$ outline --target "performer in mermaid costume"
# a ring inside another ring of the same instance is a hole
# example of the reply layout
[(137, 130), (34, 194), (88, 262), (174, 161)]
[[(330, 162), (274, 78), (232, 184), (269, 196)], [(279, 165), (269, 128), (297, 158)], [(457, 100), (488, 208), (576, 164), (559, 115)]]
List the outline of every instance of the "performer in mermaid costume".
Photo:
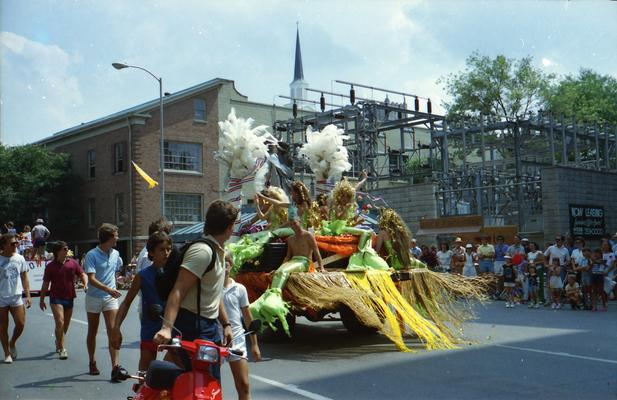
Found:
[(390, 266), (396, 270), (415, 268), (424, 268), (427, 266), (416, 258), (411, 256), (409, 251), (411, 239), (411, 235), (404, 222), (400, 216), (392, 208), (383, 208), (381, 212), (379, 223), (380, 230), (375, 247), (376, 252), (381, 254), (385, 253), (385, 258)]
[(332, 205), (330, 209), (330, 220), (322, 221), (321, 230), (321, 235), (335, 236), (346, 234), (356, 235), (359, 236), (358, 251), (350, 257), (347, 271), (359, 271), (369, 269), (388, 270), (390, 267), (386, 261), (378, 255), (371, 245), (372, 231), (354, 227), (362, 221), (356, 213), (357, 206), (355, 196), (355, 189), (345, 178), (336, 184), (332, 193)]
[(274, 329), (274, 322), (278, 319), (280, 320), (284, 330), (289, 336), (289, 330), (285, 316), (289, 312), (288, 305), (282, 300), (282, 291), (291, 273), (296, 272), (308, 272), (311, 261), (314, 256), (316, 258), (319, 272), (326, 272), (322, 265), (322, 261), (317, 244), (313, 236), (307, 231), (303, 229), (296, 213), (289, 215), (289, 223), (294, 234), (287, 238), (287, 253), (283, 263), (275, 272), (270, 288), (265, 292), (254, 302), (249, 307), (253, 317), (259, 319), (270, 326)]
[(305, 229), (318, 226), (319, 220), (317, 213), (317, 205), (313, 203), (308, 189), (304, 183), (300, 181), (294, 181), (291, 186), (291, 196), (294, 203), (289, 207), (295, 207), (303, 229)]
[(286, 194), (280, 188), (272, 186), (255, 195), (256, 212), (256, 216), (251, 223), (261, 220), (265, 220), (268, 224), (266, 230), (254, 233), (244, 234), (236, 243), (228, 243), (226, 247), (232, 255), (233, 260), (232, 277), (236, 274), (245, 262), (258, 259), (263, 251), (265, 244), (276, 238), (280, 238), (288, 236), (294, 232), (287, 226), (287, 208), (280, 205), (283, 204), (288, 204), (289, 200)]

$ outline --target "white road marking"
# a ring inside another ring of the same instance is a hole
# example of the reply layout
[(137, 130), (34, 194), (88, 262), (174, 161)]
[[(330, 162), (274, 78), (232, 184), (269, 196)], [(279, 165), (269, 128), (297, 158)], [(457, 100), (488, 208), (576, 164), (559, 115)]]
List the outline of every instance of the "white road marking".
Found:
[(252, 374), (250, 374), (250, 377), (260, 381), (277, 387), (282, 389), (299, 395), (310, 399), (317, 400), (331, 400), (333, 399), (323, 396), (307, 391), (300, 389), (294, 385), (285, 384), (283, 383), (266, 378)]
[(534, 352), (544, 354), (581, 359), (600, 362), (612, 364), (617, 364), (616, 360), (605, 359), (593, 357), (584, 356), (562, 352), (555, 352), (535, 349), (529, 348), (520, 347), (505, 345), (497, 344), (494, 346), (505, 348), (524, 351)]
[[(82, 324), (87, 326), (88, 324), (87, 322), (73, 318), (71, 318), (71, 322), (72, 321), (76, 323)], [(45, 315), (47, 315), (53, 317), (53, 314), (49, 313), (45, 313)]]

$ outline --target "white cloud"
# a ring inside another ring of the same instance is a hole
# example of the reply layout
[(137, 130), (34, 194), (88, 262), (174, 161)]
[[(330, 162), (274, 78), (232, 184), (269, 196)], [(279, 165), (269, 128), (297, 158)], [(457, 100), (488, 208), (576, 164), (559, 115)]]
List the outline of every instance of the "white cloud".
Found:
[(5, 127), (7, 118), (2, 119), (2, 130), (12, 136), (3, 138), (10, 144), (24, 143), (40, 137), (39, 126), (28, 120), (33, 114), (24, 112), (24, 108), (36, 112), (36, 118), (46, 120), (45, 126), (65, 127), (71, 120), (70, 113), (73, 108), (83, 103), (83, 99), (77, 77), (70, 73), (71, 66), (82, 61), (78, 54), (69, 54), (57, 45), (48, 45), (37, 42), (12, 32), (2, 31), (0, 35), (1, 68), (3, 72), (1, 77), (3, 114), (18, 115), (19, 121), (15, 117), (10, 120), (16, 125)]
[[(305, 77), (312, 88), (346, 93), (350, 88), (332, 82), (337, 79), (431, 97), (434, 112), (440, 112), (444, 93), (436, 81), (439, 77), (462, 70), (465, 66), (465, 57), (475, 50), (490, 55), (502, 52), (510, 57), (534, 56), (538, 66), (559, 74), (576, 72), (580, 66), (601, 67), (603, 73), (614, 72), (615, 55), (611, 47), (617, 30), (600, 17), (608, 15), (606, 8), (572, 5), (569, 14), (576, 8), (576, 20), (582, 28), (572, 29), (569, 19), (554, 18), (546, 22), (545, 15), (563, 15), (562, 5), (548, 2), (533, 5), (534, 12), (520, 15), (517, 2), (492, 3), (390, 0), (383, 2), (360, 0), (351, 2), (331, 0), (294, 1), (276, 0), (251, 1), (177, 0), (152, 0), (145, 5), (141, 0), (119, 0), (110, 2), (87, 1), (76, 7), (70, 2), (56, 2), (53, 7), (41, 7), (33, 1), (14, 2), (5, 11), (1, 41), (2, 131), (23, 141), (37, 140), (55, 132), (156, 98), (158, 89), (150, 76), (139, 71), (116, 71), (109, 65), (113, 62), (124, 62), (145, 67), (164, 79), (164, 91), (174, 92), (216, 77), (234, 79), (238, 90), (254, 101), (288, 103), (274, 96), (288, 94), (288, 85), (292, 78), (296, 21), (299, 21)], [(357, 96), (382, 99), (385, 93), (356, 88)], [(608, 27), (599, 35), (589, 21)], [(494, 15), (507, 15), (509, 23), (493, 19)], [(31, 137), (22, 136), (22, 132), (33, 132)], [(390, 94), (391, 101), (403, 101)], [(29, 116), (36, 110), (36, 119)]]

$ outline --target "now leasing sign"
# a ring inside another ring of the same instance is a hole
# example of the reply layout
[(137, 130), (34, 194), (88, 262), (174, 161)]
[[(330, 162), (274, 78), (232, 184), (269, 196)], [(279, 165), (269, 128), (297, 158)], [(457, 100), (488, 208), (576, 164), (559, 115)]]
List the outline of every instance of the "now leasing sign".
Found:
[(590, 239), (597, 239), (602, 237), (605, 233), (605, 228), (604, 207), (600, 206), (583, 205), (579, 205), (569, 204), (570, 226), (570, 231), (573, 236), (581, 236)]

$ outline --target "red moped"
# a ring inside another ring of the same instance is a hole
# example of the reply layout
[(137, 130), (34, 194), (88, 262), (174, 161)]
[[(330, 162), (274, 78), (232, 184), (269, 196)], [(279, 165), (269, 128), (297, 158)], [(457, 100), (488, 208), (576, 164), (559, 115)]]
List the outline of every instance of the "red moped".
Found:
[[(223, 399), (220, 381), (212, 375), (212, 368), (218, 368), (225, 359), (231, 354), (242, 356), (242, 351), (219, 346), (213, 342), (199, 339), (192, 341), (185, 341), (178, 337), (173, 339), (170, 344), (158, 345), (158, 351), (173, 351), (182, 362), (183, 368), (169, 361), (155, 360), (151, 363), (146, 373), (141, 372), (136, 376), (126, 373), (119, 376), (119, 380), (136, 379), (139, 383), (133, 387), (136, 392), (135, 396), (129, 396), (126, 400), (191, 400), (196, 399), (219, 400)], [(259, 320), (253, 320), (245, 332), (240, 337), (254, 333), (260, 329), (261, 324)], [(157, 313), (160, 317), (161, 310)], [(149, 314), (153, 313), (149, 309)]]

